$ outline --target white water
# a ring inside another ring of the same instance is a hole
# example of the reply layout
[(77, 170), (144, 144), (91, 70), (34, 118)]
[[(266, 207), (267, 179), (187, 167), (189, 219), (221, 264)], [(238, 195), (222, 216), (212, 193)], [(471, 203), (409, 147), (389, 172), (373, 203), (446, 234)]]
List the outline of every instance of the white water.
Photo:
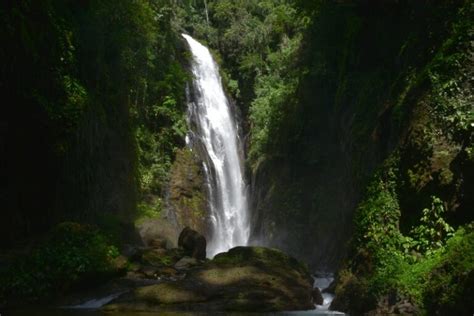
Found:
[(232, 247), (246, 245), (249, 237), (248, 208), (246, 189), (243, 174), (243, 168), (239, 148), (238, 135), (234, 118), (230, 109), (230, 105), (223, 89), (218, 67), (207, 48), (188, 35), (183, 34), (190, 47), (193, 58), (192, 71), (194, 76), (193, 85), (194, 98), (188, 104), (188, 119), (195, 124), (195, 131), (191, 136), (193, 142), (200, 142), (204, 147), (207, 157), (204, 167), (209, 185), (211, 218), (213, 229), (213, 234), (207, 249), (208, 256), (212, 257), (217, 253), (226, 251)]
[(330, 315), (339, 316), (349, 316), (344, 313), (336, 311), (329, 310), (329, 307), (335, 295), (328, 293), (322, 291), (327, 288), (331, 284), (334, 279), (333, 275), (329, 273), (319, 273), (313, 277), (314, 281), (313, 286), (315, 288), (317, 287), (322, 292), (323, 300), (323, 305), (315, 305), (315, 310), (299, 311), (281, 312), (274, 314), (281, 316), (326, 316)]
[(65, 307), (65, 308), (78, 309), (97, 309), (101, 307), (115, 299), (125, 292), (118, 292), (120, 293), (115, 293), (101, 298), (89, 300), (83, 303), (78, 305), (70, 306)]
[(323, 304), (321, 305), (317, 305), (316, 308), (322, 310), (328, 310), (331, 303), (334, 297), (334, 295), (330, 293), (324, 292), (322, 291), (325, 289), (332, 283), (334, 279), (332, 275), (328, 274), (329, 275), (318, 275), (320, 276), (314, 278), (314, 283), (313, 287), (318, 288), (322, 293), (323, 300)]

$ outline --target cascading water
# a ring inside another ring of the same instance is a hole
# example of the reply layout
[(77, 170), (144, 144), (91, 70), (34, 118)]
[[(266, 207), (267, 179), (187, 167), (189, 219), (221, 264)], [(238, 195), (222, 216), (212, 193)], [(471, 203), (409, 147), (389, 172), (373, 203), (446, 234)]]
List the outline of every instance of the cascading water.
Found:
[(183, 34), (190, 47), (193, 58), (192, 65), (192, 71), (194, 76), (193, 85), (193, 97), (188, 106), (188, 118), (194, 127), (193, 132), (188, 139), (193, 143), (198, 142), (202, 146), (204, 153), (204, 167), (209, 186), (211, 219), (213, 231), (211, 240), (209, 242), (207, 252), (211, 257), (220, 252), (226, 251), (232, 247), (246, 245), (249, 237), (248, 206), (245, 181), (244, 182), (242, 160), (239, 154), (239, 142), (236, 124), (230, 108), (230, 104), (224, 92), (222, 85), (218, 67), (207, 48), (188, 35)]

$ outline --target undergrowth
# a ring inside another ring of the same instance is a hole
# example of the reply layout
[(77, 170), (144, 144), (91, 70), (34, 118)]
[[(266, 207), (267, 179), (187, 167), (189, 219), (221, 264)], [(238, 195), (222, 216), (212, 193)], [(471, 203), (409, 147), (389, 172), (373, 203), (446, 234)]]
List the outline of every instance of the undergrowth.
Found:
[(10, 263), (9, 267), (0, 273), (0, 302), (11, 301), (32, 302), (63, 294), (71, 289), (94, 285), (114, 275), (117, 271), (113, 261), (119, 254), (117, 247), (111, 244), (108, 239), (94, 226), (69, 222), (59, 224), (54, 228), (43, 242), (29, 253), (16, 259)]

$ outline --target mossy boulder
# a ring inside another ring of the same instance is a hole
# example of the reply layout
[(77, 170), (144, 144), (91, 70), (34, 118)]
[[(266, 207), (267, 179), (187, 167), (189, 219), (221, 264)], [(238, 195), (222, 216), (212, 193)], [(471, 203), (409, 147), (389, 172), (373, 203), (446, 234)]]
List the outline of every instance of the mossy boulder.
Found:
[(330, 310), (342, 311), (354, 315), (362, 315), (366, 311), (376, 308), (376, 303), (375, 298), (368, 293), (368, 286), (366, 278), (356, 276), (348, 270), (341, 270), (338, 276), (335, 291), (336, 295), (330, 306)]
[(104, 310), (151, 310), (155, 311), (170, 310), (217, 311), (245, 311), (260, 312), (290, 310), (305, 310), (314, 308), (312, 293), (312, 280), (306, 266), (295, 259), (275, 249), (259, 247), (236, 247), (225, 253), (220, 254), (203, 265), (192, 269), (183, 280), (142, 287), (106, 306)]

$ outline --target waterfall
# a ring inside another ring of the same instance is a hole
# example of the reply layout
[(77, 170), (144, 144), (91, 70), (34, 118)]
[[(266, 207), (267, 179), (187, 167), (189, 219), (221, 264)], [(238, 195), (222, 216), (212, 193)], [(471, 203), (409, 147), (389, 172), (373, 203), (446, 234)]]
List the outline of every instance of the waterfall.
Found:
[(188, 112), (188, 119), (193, 127), (187, 138), (187, 142), (196, 143), (201, 146), (205, 172), (208, 183), (212, 230), (212, 236), (208, 243), (207, 253), (211, 257), (220, 252), (226, 251), (232, 247), (246, 245), (249, 237), (248, 207), (246, 187), (243, 174), (243, 166), (236, 122), (231, 110), (229, 101), (224, 93), (218, 67), (207, 48), (188, 35), (182, 34), (190, 47), (192, 55), (193, 91), (193, 98), (189, 97)]

